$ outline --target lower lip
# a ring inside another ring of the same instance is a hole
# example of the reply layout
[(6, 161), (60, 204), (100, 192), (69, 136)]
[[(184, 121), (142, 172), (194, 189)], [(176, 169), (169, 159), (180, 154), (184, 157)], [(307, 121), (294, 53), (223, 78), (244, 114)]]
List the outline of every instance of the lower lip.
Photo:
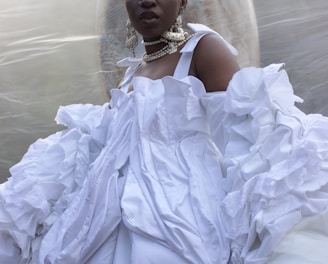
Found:
[(145, 23), (151, 23), (157, 20), (157, 18), (153, 17), (151, 18), (142, 18), (141, 21)]

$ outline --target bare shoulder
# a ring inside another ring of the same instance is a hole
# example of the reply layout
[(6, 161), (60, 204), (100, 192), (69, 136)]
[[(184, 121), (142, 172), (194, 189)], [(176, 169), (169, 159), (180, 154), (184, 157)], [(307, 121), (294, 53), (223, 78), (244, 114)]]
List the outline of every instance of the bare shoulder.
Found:
[(194, 52), (192, 68), (193, 74), (203, 82), (205, 87), (208, 92), (217, 91), (225, 91), (232, 77), (239, 69), (239, 67), (235, 57), (230, 51), (226, 45), (220, 37), (216, 35), (212, 34), (208, 34), (203, 37), (199, 42)]

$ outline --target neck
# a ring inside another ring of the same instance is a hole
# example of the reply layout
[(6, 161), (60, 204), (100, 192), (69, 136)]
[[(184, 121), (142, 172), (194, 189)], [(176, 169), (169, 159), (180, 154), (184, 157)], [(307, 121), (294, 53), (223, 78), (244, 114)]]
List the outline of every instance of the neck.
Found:
[(168, 45), (165, 43), (160, 43), (158, 44), (149, 46), (145, 46), (146, 55), (147, 54), (151, 54), (156, 52), (162, 49), (166, 46)]
[(143, 41), (143, 45), (144, 43), (146, 53), (149, 54), (153, 53), (162, 49), (166, 46), (168, 45), (169, 41), (162, 37), (160, 37), (155, 40), (151, 40), (149, 41), (144, 39)]
[(175, 40), (169, 40), (165, 38), (156, 40), (157, 41), (145, 42), (145, 46), (146, 52), (143, 57), (144, 62), (151, 62), (151, 61), (159, 59), (169, 54), (175, 53), (181, 45), (182, 45), (192, 37), (192, 35), (188, 35), (190, 36), (186, 36), (183, 40), (173, 41)]

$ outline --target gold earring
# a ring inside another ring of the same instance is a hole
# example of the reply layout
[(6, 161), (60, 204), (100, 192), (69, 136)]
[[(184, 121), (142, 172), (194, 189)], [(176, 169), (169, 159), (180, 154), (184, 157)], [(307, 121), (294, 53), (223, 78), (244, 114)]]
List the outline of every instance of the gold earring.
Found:
[(179, 14), (175, 22), (170, 28), (169, 30), (165, 31), (162, 35), (162, 36), (170, 41), (172, 41), (176, 42), (185, 40), (185, 33), (182, 27), (182, 18), (180, 14)]
[(135, 57), (135, 48), (137, 47), (138, 43), (138, 37), (135, 29), (129, 19), (128, 20), (126, 26), (127, 31), (126, 34), (126, 47), (132, 52), (134, 57)]

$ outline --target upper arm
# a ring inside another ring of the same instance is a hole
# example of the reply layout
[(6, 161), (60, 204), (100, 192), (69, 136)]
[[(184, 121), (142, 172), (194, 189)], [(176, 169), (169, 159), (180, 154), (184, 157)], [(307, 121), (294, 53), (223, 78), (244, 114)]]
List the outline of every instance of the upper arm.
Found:
[(239, 67), (234, 55), (230, 51), (219, 36), (213, 34), (209, 34), (204, 36), (200, 41), (197, 46), (194, 53), (193, 60), (193, 66), (194, 75), (202, 81), (204, 85), (207, 92), (220, 91), (226, 90), (229, 83), (232, 77), (239, 69)]

